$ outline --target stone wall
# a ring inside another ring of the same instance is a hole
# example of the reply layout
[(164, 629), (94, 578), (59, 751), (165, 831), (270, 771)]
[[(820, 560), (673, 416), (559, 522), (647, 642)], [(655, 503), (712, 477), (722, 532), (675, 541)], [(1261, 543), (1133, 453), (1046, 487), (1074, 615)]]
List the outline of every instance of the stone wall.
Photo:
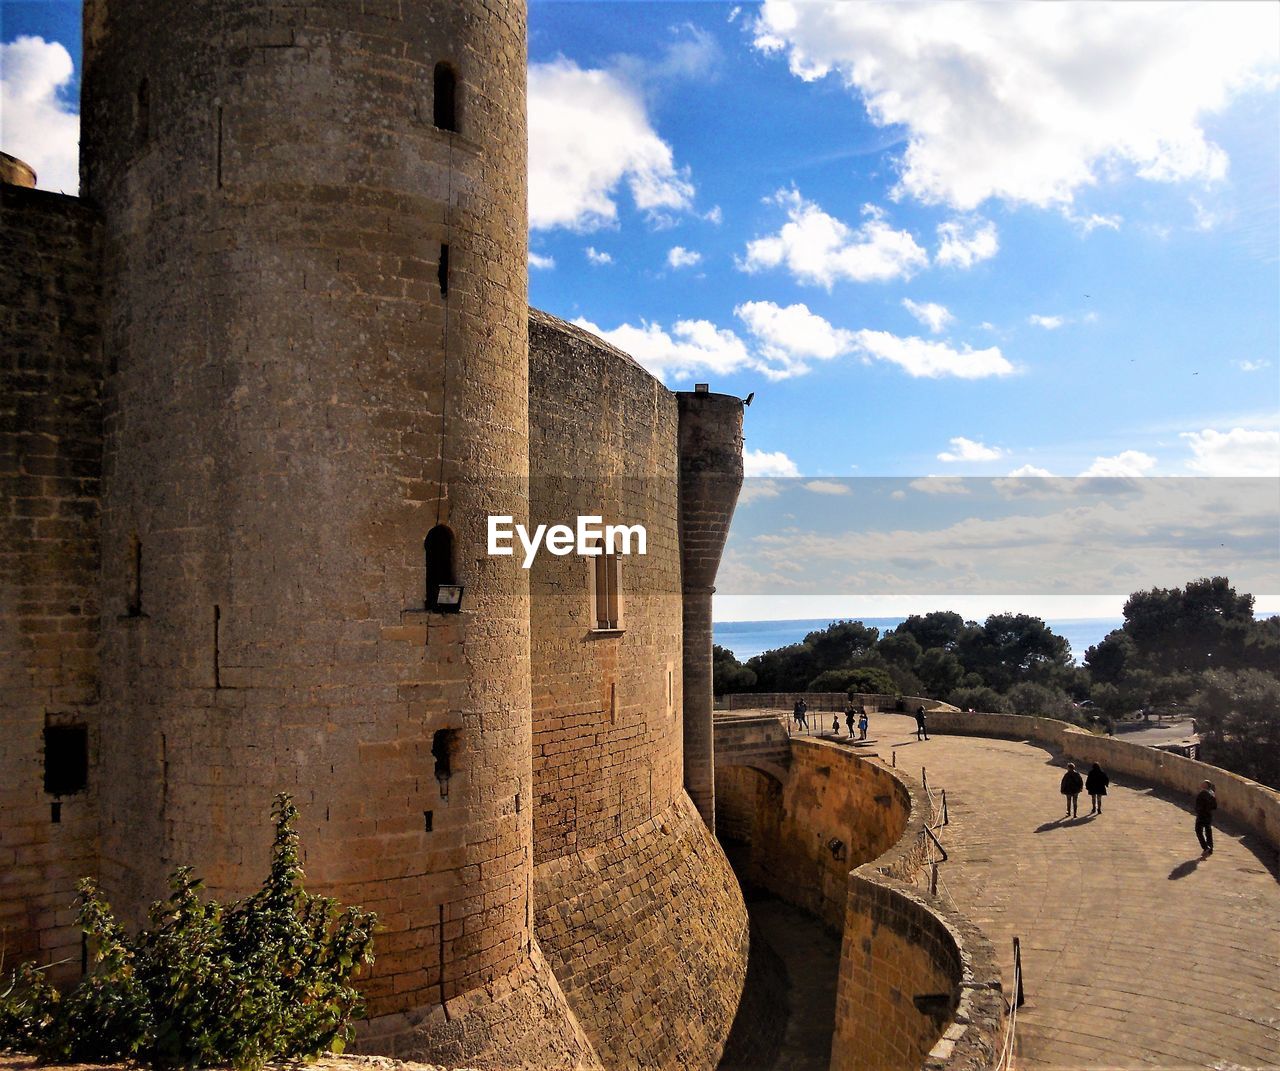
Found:
[(680, 567), (677, 489), (677, 410), (674, 396), (628, 356), (578, 328), (534, 310), (530, 312), (530, 524), (574, 524), (578, 515), (603, 516), (605, 523), (646, 526), (647, 553), (618, 557), (621, 617), (618, 630), (599, 630), (593, 607), (596, 558), (540, 552), (530, 572), (533, 723), (533, 807), (535, 863), (540, 863), (614, 839), (668, 809), (682, 792)]
[(715, 829), (712, 643), (712, 600), (714, 582), (743, 479), (743, 401), (736, 397), (704, 391), (678, 392), (679, 427), (680, 546), (682, 558), (683, 618), (683, 689), (684, 783), (709, 828)]
[(611, 1069), (682, 1068), (710, 1070), (717, 1066), (742, 995), (748, 956), (748, 920), (737, 881), (723, 853), (683, 791), (673, 804), (651, 820), (604, 844), (541, 864), (536, 873), (537, 935), (574, 1010), (605, 1066)]
[(986, 713), (938, 713), (930, 715), (930, 732), (996, 737), (1018, 740), (1029, 740), (1051, 747), (1078, 764), (1099, 763), (1110, 774), (1133, 776), (1185, 795), (1189, 805), (1204, 779), (1214, 781), (1220, 815), (1234, 819), (1254, 831), (1274, 848), (1280, 850), (1280, 793), (1242, 776), (1196, 760), (1111, 737), (1099, 736), (1067, 723), (1048, 718)]
[(803, 698), (809, 710), (828, 711), (844, 711), (849, 703), (865, 705), (870, 712), (904, 710), (912, 713), (922, 704), (928, 710), (956, 710), (957, 708), (933, 698), (918, 696), (895, 696), (872, 693), (855, 693), (851, 696), (843, 692), (786, 692), (782, 693), (732, 693), (722, 697), (720, 701), (722, 709), (735, 710), (765, 709), (791, 711), (796, 701)]
[[(29, 958), (43, 964), (71, 959), (53, 970), (56, 977), (78, 974), (82, 941), (74, 923), (75, 880), (96, 873), (97, 801), (102, 772), (96, 761), (99, 600), (97, 586), (101, 452), (100, 360), (95, 215), (77, 199), (0, 184), (0, 495), (0, 841), (0, 943), (10, 963)], [(49, 785), (45, 777), (64, 770), (70, 779)]]

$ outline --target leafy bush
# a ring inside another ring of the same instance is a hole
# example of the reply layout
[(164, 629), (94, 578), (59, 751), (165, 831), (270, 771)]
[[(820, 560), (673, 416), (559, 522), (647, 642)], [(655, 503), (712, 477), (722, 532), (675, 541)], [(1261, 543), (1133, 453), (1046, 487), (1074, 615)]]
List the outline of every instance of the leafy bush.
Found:
[(218, 1064), (253, 1069), (274, 1058), (310, 1057), (331, 1049), (339, 1052), (351, 1035), (350, 1020), (362, 1011), (360, 996), (350, 979), (372, 960), (373, 914), (307, 893), (302, 887), (295, 806), (283, 793), (274, 802), (275, 833), (269, 877), (254, 895), (227, 906), (200, 898), (201, 883), (186, 866), (170, 876), (170, 897), (151, 906), (149, 928), (132, 937), (118, 923), (94, 882), (86, 879), (79, 884), (79, 922), (93, 950), (90, 973), (67, 993), (60, 993), (32, 964), (22, 964), (0, 988), (0, 1049), (33, 1052), (45, 1060), (102, 1062), (133, 1059), (161, 1067), (204, 1067)]
[(963, 710), (972, 710), (982, 713), (1008, 713), (1008, 707), (1006, 698), (989, 687), (961, 687), (950, 693), (946, 700)]

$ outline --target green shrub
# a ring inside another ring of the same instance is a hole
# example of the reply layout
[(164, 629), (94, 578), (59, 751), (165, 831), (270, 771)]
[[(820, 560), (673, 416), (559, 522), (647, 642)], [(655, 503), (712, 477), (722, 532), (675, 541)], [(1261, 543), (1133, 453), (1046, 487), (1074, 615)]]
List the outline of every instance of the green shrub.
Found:
[(333, 899), (310, 895), (302, 888), (295, 806), (283, 793), (274, 802), (275, 835), (269, 877), (254, 895), (227, 906), (200, 898), (201, 884), (190, 867), (180, 867), (170, 877), (170, 897), (151, 906), (149, 928), (132, 937), (119, 925), (94, 882), (87, 879), (79, 884), (79, 922), (92, 948), (90, 972), (73, 989), (61, 994), (32, 964), (22, 964), (0, 987), (0, 1048), (34, 1053), (45, 1060), (103, 1062), (130, 1059), (161, 1067), (201, 1067), (227, 1064), (252, 1070), (275, 1058), (312, 1057), (331, 1049), (339, 1052), (351, 1035), (350, 1020), (362, 1012), (361, 998), (350, 979), (372, 960), (373, 915), (356, 908), (342, 909)]

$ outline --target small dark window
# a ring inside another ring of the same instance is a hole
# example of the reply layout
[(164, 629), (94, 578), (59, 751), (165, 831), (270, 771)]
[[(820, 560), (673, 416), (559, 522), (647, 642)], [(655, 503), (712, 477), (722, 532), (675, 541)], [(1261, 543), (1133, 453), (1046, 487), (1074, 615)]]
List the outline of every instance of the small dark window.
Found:
[(130, 538), (130, 563), (131, 567), (130, 588), (126, 612), (127, 616), (134, 617), (142, 617), (142, 545), (138, 536), (135, 532)]
[(59, 796), (72, 795), (86, 789), (88, 772), (88, 752), (87, 729), (83, 724), (62, 726), (46, 726), (44, 730), (44, 791), (50, 795)]
[(449, 782), (453, 772), (452, 764), (459, 746), (459, 729), (442, 729), (434, 732), (431, 749), (434, 760), (434, 774), (437, 781), (442, 799), (447, 799)]
[(441, 599), (441, 588), (455, 586), (453, 562), (453, 534), (447, 526), (437, 525), (429, 531), (424, 541), (426, 588), (426, 610), (437, 611), (456, 609), (455, 605)]
[(148, 79), (144, 77), (140, 82), (137, 89), (135, 118), (137, 139), (140, 144), (145, 144), (149, 138), (150, 132), (150, 110), (149, 87)]
[(455, 71), (448, 63), (442, 62), (436, 65), (434, 73), (434, 88), (433, 109), (434, 125), (439, 129), (456, 132), (458, 128), (457, 121), (457, 88)]
[(601, 547), (601, 553), (594, 558), (594, 599), (593, 612), (594, 628), (598, 630), (615, 630), (621, 628), (619, 595), (620, 577), (620, 563), (618, 557), (611, 548)]
[(439, 291), (442, 298), (447, 297), (449, 281), (449, 245), (441, 244), (440, 251), (438, 269), (438, 277)]

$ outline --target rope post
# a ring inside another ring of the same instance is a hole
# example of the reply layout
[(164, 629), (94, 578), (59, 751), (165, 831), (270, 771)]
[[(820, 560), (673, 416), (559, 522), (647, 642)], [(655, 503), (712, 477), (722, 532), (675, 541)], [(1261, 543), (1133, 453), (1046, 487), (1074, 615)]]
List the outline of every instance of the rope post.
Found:
[(896, 769), (896, 749), (891, 752), (891, 766)]
[(1016, 935), (1013, 939), (1014, 966), (1015, 982), (1014, 1005), (1017, 1009), (1022, 1007), (1025, 1000), (1023, 984), (1023, 975), (1021, 958), (1020, 939)]
[(927, 776), (927, 772), (926, 768), (922, 764), (922, 785), (927, 793), (928, 787)]
[(943, 818), (943, 826), (949, 825), (949, 818), (946, 791), (944, 787), (941, 791), (941, 795)]
[(931, 866), (930, 894), (934, 897), (937, 897), (938, 873), (938, 865), (935, 861)]

